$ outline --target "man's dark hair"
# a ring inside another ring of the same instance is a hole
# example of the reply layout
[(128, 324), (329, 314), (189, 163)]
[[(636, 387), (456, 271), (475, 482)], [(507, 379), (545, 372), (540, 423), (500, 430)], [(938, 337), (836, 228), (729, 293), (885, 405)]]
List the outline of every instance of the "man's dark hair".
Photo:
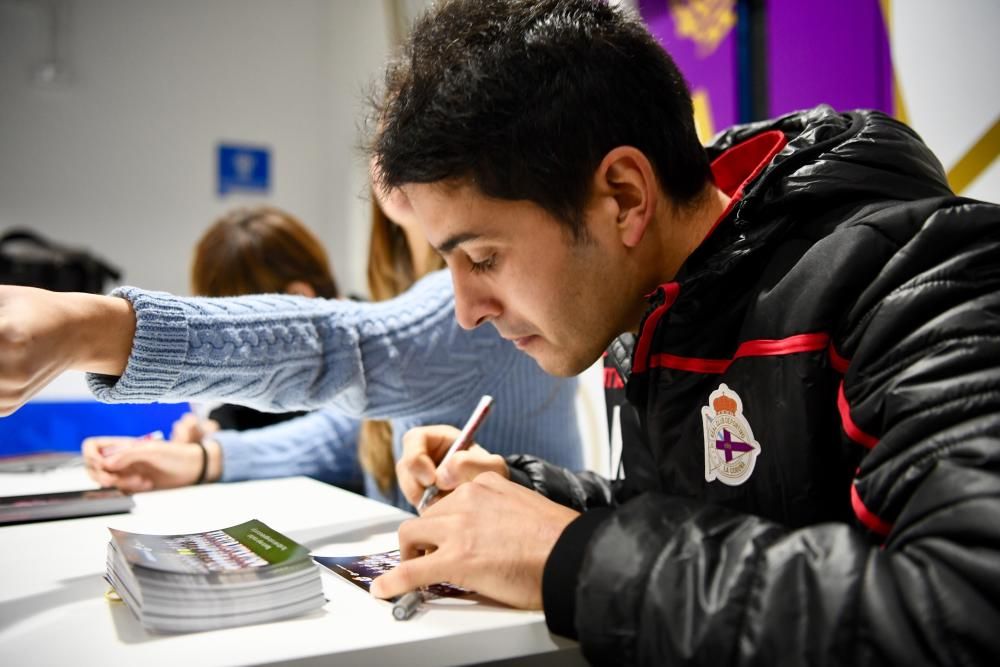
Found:
[(696, 135), (690, 93), (674, 62), (633, 14), (599, 0), (444, 0), (416, 21), (401, 56), (386, 69), (385, 89), (375, 96), (373, 123), (378, 129), (371, 146), (380, 170), (381, 187), (390, 188), (409, 183), (469, 182), (488, 197), (535, 202), (569, 227), (578, 237), (582, 234), (582, 212), (593, 173), (605, 155), (616, 146), (634, 146), (650, 158), (662, 189), (678, 203), (690, 203), (711, 177), (706, 154)]

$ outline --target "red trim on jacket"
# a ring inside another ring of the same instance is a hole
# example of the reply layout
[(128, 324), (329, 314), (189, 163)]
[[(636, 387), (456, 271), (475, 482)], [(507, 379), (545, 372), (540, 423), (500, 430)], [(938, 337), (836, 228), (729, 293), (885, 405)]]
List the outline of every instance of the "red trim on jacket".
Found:
[(883, 536), (887, 535), (892, 530), (892, 524), (883, 520), (870, 511), (864, 504), (862, 500), (855, 484), (851, 484), (851, 501), (854, 512), (861, 523), (871, 531)]
[(745, 341), (739, 347), (731, 359), (712, 359), (685, 357), (664, 353), (653, 355), (649, 363), (649, 367), (666, 368), (694, 372), (718, 374), (724, 373), (736, 359), (746, 357), (781, 356), (803, 352), (821, 351), (828, 347), (830, 340), (826, 333), (809, 333), (795, 335), (782, 339), (765, 339)]
[[(757, 135), (726, 150), (713, 161), (710, 166), (714, 184), (731, 199), (725, 209), (715, 222), (706, 237), (728, 216), (735, 206), (742, 198), (746, 185), (760, 174), (773, 158), (787, 143), (784, 133), (779, 130), (771, 130)], [(652, 336), (660, 319), (677, 298), (681, 287), (675, 281), (661, 285), (666, 294), (665, 303), (652, 312), (647, 318), (640, 335), (634, 354), (633, 372), (643, 373), (649, 366), (647, 358)]]
[(832, 368), (836, 371), (842, 374), (845, 374), (849, 366), (849, 360), (839, 354), (831, 343), (829, 350), (829, 356)]
[(660, 286), (664, 291), (664, 303), (656, 308), (646, 319), (638, 342), (634, 351), (633, 373), (644, 372), (647, 368), (648, 356), (653, 334), (656, 329), (659, 320), (669, 309), (675, 301), (680, 291), (679, 283), (671, 282)]
[(853, 420), (850, 414), (850, 407), (846, 399), (843, 381), (841, 381), (838, 391), (837, 404), (838, 410), (840, 414), (843, 430), (850, 439), (863, 446), (869, 449), (877, 446), (879, 439), (861, 430)]
[(774, 157), (787, 143), (787, 137), (779, 130), (771, 130), (757, 135), (726, 150), (712, 162), (711, 168), (715, 185), (731, 198), (728, 205), (713, 225), (709, 234), (726, 218), (738, 202), (742, 199), (746, 185), (758, 176)]

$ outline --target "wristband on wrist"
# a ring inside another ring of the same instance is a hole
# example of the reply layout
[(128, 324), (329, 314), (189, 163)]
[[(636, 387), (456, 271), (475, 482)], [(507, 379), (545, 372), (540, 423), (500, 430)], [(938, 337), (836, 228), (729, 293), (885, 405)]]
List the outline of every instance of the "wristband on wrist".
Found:
[(204, 483), (206, 478), (208, 462), (208, 454), (205, 445), (200, 440), (193, 443), (200, 446), (202, 458), (201, 456), (202, 463), (200, 473), (195, 483), (196, 485), (200, 485)]

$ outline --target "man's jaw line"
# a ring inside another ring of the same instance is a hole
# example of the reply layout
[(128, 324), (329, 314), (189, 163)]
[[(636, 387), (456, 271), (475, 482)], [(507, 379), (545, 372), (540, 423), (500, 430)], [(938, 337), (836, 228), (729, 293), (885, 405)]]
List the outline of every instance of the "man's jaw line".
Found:
[(557, 367), (552, 367), (546, 364), (543, 360), (544, 355), (539, 356), (546, 347), (554, 347), (550, 344), (546, 346), (540, 345), (546, 341), (540, 334), (530, 334), (522, 336), (509, 336), (497, 329), (503, 339), (512, 342), (518, 351), (528, 356), (547, 374), (559, 377), (574, 377), (587, 368), (588, 364), (579, 369), (568, 368), (564, 365)]

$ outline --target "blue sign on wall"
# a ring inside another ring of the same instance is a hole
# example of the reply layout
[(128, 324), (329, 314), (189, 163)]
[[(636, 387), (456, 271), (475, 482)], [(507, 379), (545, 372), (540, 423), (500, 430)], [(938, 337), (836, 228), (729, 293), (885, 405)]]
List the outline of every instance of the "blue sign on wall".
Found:
[(270, 149), (263, 147), (227, 144), (219, 144), (217, 150), (218, 184), (217, 190), (219, 195), (225, 195), (235, 191), (244, 193), (267, 194), (270, 188)]

